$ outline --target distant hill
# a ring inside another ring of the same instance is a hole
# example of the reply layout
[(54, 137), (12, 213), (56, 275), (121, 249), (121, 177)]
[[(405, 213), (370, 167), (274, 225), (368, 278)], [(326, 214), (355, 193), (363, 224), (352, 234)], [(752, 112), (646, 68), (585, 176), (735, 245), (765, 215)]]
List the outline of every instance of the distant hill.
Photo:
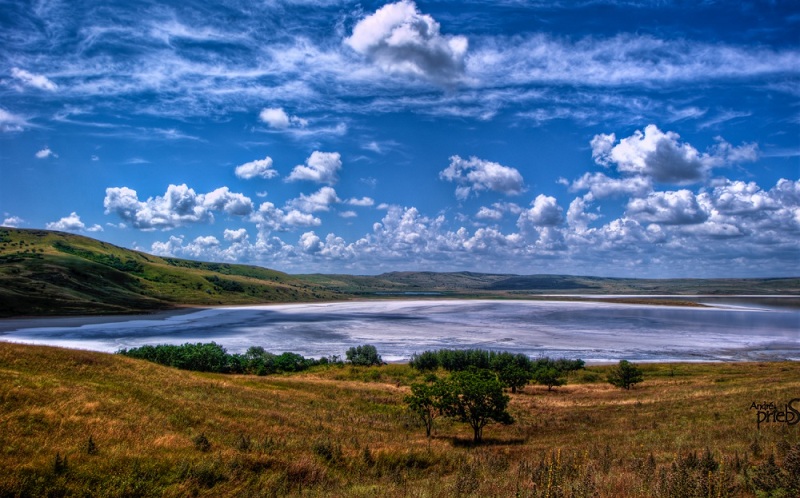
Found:
[(218, 263), (206, 263), (173, 258), (164, 258), (122, 248), (83, 236), (52, 231), (0, 228), (0, 316), (29, 315), (108, 314), (143, 312), (171, 308), (181, 305), (251, 304), (271, 302), (289, 302), (339, 299), (337, 293), (281, 272), (253, 266)]
[(451, 297), (529, 298), (544, 294), (631, 294), (645, 296), (655, 294), (677, 295), (786, 294), (800, 296), (800, 278), (759, 279), (623, 279), (561, 275), (534, 275), (488, 274), (468, 272), (392, 272), (374, 276), (311, 274), (293, 275), (256, 266), (204, 262), (155, 256), (127, 249), (79, 235), (43, 230), (0, 228), (0, 316), (140, 313), (189, 305), (218, 305), (326, 301), (353, 298), (366, 298), (433, 294)]

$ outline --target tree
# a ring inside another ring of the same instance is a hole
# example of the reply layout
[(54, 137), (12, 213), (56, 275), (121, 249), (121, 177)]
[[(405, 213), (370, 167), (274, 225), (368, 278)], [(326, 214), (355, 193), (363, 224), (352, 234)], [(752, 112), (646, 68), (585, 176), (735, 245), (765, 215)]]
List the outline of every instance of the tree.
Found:
[(630, 389), (635, 384), (643, 381), (643, 372), (635, 365), (625, 360), (621, 360), (617, 367), (613, 368), (607, 377), (608, 382), (615, 386), (626, 389)]
[(411, 395), (407, 396), (404, 400), (408, 406), (409, 410), (420, 418), (424, 425), (426, 430), (426, 437), (430, 438), (434, 420), (441, 410), (442, 390), (442, 386), (441, 382), (437, 380), (434, 384), (424, 384), (416, 383), (411, 385)]
[(512, 393), (516, 393), (518, 389), (522, 389), (530, 380), (531, 376), (529, 372), (515, 364), (508, 364), (499, 371), (498, 375), (500, 380), (505, 386), (510, 387)]
[(564, 373), (556, 368), (550, 367), (541, 367), (534, 372), (534, 378), (537, 383), (548, 387), (548, 391), (551, 391), (554, 386), (561, 386), (566, 383), (563, 377)]
[(492, 421), (507, 424), (513, 423), (513, 417), (506, 411), (510, 398), (503, 393), (503, 385), (492, 371), (481, 369), (474, 369), (454, 373), (443, 385), (441, 407), (444, 414), (470, 424), (474, 433), (474, 442), (478, 443), (482, 441), (483, 428)]
[(349, 348), (346, 352), (347, 361), (354, 365), (366, 366), (379, 365), (383, 364), (381, 356), (377, 353), (377, 349), (372, 345), (363, 345)]

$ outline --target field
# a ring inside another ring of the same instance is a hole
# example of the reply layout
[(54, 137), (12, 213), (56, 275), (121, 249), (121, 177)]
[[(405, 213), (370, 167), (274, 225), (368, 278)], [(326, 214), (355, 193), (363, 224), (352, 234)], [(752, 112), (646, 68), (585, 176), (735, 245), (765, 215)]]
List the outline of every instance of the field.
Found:
[(603, 382), (607, 366), (594, 366), (572, 374), (567, 385), (548, 392), (545, 387), (529, 386), (511, 397), (510, 411), (517, 421), (510, 426), (489, 425), (484, 432), (485, 444), (473, 446), (469, 426), (437, 418), (433, 439), (426, 441), (424, 429), (402, 403), (411, 382), (423, 380), (423, 375), (406, 365), (322, 367), (300, 374), (259, 377), (186, 372), (110, 354), (0, 343), (0, 496), (274, 496), (293, 495), (316, 496), (755, 496), (759, 488), (787, 486), (792, 465), (800, 465), (800, 424), (764, 423), (758, 429), (753, 404), (774, 403), (780, 407), (800, 395), (800, 368), (796, 363), (644, 364), (645, 382), (626, 392)]

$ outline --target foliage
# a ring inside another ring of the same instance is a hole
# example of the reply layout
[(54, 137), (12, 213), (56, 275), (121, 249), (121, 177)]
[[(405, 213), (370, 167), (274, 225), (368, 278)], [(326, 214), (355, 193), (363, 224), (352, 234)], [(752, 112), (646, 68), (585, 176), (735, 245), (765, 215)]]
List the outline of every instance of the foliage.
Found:
[(298, 372), (323, 363), (327, 364), (331, 361), (327, 359), (323, 361), (307, 358), (295, 353), (287, 352), (277, 355), (268, 352), (262, 347), (257, 346), (251, 347), (243, 354), (229, 354), (220, 344), (212, 343), (188, 343), (181, 345), (147, 345), (136, 348), (118, 350), (118, 354), (134, 358), (147, 360), (164, 365), (182, 369), (205, 372), (266, 375), (274, 373), (287, 372)]
[(579, 359), (572, 360), (563, 358), (553, 359), (546, 357), (541, 357), (534, 360), (523, 354), (515, 354), (508, 352), (474, 349), (443, 349), (434, 351), (425, 351), (420, 354), (413, 354), (409, 365), (416, 369), (424, 371), (434, 370), (440, 367), (448, 371), (463, 371), (471, 368), (486, 369), (495, 372), (502, 383), (514, 393), (523, 388), (533, 378), (542, 379), (541, 384), (547, 385), (549, 390), (558, 385), (563, 385), (565, 376), (570, 372), (584, 368), (584, 361)]
[(430, 438), (434, 420), (442, 410), (443, 384), (438, 380), (432, 384), (427, 384), (415, 383), (411, 385), (411, 395), (405, 397), (404, 400), (410, 411), (418, 417), (422, 422), (426, 430), (426, 437)]
[(453, 373), (449, 379), (442, 381), (441, 404), (441, 409), (444, 414), (469, 424), (473, 430), (473, 440), (476, 444), (482, 441), (483, 428), (491, 422), (506, 424), (514, 423), (510, 414), (506, 411), (510, 398), (503, 393), (503, 385), (492, 371), (484, 369), (472, 369)]
[(547, 386), (549, 392), (554, 387), (564, 385), (566, 382), (563, 377), (564, 373), (556, 368), (550, 367), (542, 367), (535, 371), (534, 376), (534, 380), (539, 384)]
[(634, 386), (634, 385), (643, 381), (643, 373), (640, 368), (626, 360), (621, 360), (616, 368), (614, 368), (608, 373), (607, 378), (608, 382), (614, 386), (623, 388), (627, 390)]
[(383, 362), (381, 356), (379, 355), (374, 345), (365, 345), (357, 346), (349, 348), (346, 352), (346, 357), (347, 361), (354, 365), (361, 366), (381, 365)]

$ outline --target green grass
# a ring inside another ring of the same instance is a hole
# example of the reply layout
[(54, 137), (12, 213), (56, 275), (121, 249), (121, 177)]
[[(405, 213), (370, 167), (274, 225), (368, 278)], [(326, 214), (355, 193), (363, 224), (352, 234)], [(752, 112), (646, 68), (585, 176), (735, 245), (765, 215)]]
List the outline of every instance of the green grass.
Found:
[[(800, 452), (800, 425), (765, 424), (757, 431), (751, 401), (784, 403), (800, 395), (800, 369), (796, 363), (644, 364), (645, 382), (629, 391), (614, 388), (603, 381), (607, 367), (594, 366), (571, 375), (569, 384), (548, 393), (546, 387), (530, 386), (512, 397), (509, 410), (517, 421), (511, 426), (487, 426), (484, 445), (472, 446), (469, 426), (437, 418), (433, 440), (427, 441), (422, 427), (406, 410), (402, 401), (412, 383), (424, 378), (405, 364), (376, 367), (317, 367), (306, 373), (263, 377), (187, 372), (109, 354), (0, 343), (0, 496), (274, 496), (297, 495), (320, 496), (604, 496), (613, 497), (686, 495), (688, 489), (707, 497), (709, 481), (712, 496), (753, 496), (771, 453), (780, 467), (794, 444)], [(708, 475), (687, 464), (686, 455), (695, 452), (701, 457), (707, 449), (723, 466)], [(67, 458), (66, 468), (55, 468), (56, 455)], [(197, 442), (201, 434), (211, 444), (207, 452)], [(96, 454), (88, 454), (89, 435), (96, 446)]]
[(341, 299), (339, 293), (277, 271), (252, 266), (201, 262), (159, 257), (125, 249), (86, 237), (50, 231), (0, 228), (0, 316), (27, 315), (103, 314), (144, 312), (184, 305), (253, 304)]

